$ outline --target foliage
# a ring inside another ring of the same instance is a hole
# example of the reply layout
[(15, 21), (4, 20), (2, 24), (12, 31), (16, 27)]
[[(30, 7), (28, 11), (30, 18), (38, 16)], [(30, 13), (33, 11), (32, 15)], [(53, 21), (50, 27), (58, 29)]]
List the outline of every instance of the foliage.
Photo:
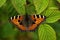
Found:
[[(60, 30), (59, 32), (60, 28), (60, 0), (0, 0), (0, 40), (60, 40)], [(30, 15), (35, 14), (42, 15), (46, 16), (46, 20), (45, 18), (44, 22), (41, 23), (37, 29), (38, 30), (36, 30), (33, 32), (22, 32), (15, 27), (15, 25), (11, 24), (9, 20), (10, 17), (15, 15), (19, 15), (17, 14), (21, 15), (25, 15), (26, 13)]]

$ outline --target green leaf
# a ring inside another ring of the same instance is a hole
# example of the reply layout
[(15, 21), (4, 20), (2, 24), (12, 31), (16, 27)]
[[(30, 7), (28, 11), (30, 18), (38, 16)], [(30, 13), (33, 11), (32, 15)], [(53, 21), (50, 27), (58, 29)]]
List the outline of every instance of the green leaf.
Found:
[(60, 4), (60, 0), (56, 0), (59, 2)]
[(57, 10), (58, 11), (59, 11), (57, 7), (50, 7), (48, 8), (41, 14), (44, 15), (47, 17), (48, 17)]
[(12, 1), (9, 0), (9, 2), (8, 0), (3, 8), (7, 11), (9, 17), (16, 15), (18, 15), (17, 11), (15, 9), (12, 4), (13, 3), (9, 3)]
[(11, 0), (12, 3), (14, 7), (18, 13), (24, 15), (25, 13), (25, 8), (26, 0)]
[(27, 13), (30, 14), (35, 14), (35, 7), (31, 4), (32, 5), (28, 5), (26, 9)]
[(57, 21), (57, 22), (49, 24), (50, 25), (55, 29), (57, 36), (57, 40), (60, 40), (60, 21)]
[(56, 40), (56, 34), (53, 28), (47, 24), (44, 24), (40, 25), (40, 26), (38, 30), (39, 40)]
[(5, 14), (9, 17), (13, 16), (18, 14), (16, 10), (14, 8), (12, 4), (13, 3), (9, 3), (12, 2), (10, 0), (8, 1), (2, 6), (0, 10), (1, 10), (5, 13), (2, 15), (6, 15)]
[(3, 4), (7, 1), (5, 0), (0, 0), (0, 7), (4, 5)]
[(46, 21), (45, 19), (46, 23), (53, 23), (59, 20), (60, 18), (60, 11), (57, 9), (50, 9), (48, 10), (44, 13), (46, 17)]
[(49, 7), (59, 7), (57, 5), (57, 1), (55, 0), (49, 0)]
[(39, 14), (44, 11), (47, 7), (49, 2), (49, 0), (33, 0), (34, 4), (34, 5), (36, 9), (37, 14)]

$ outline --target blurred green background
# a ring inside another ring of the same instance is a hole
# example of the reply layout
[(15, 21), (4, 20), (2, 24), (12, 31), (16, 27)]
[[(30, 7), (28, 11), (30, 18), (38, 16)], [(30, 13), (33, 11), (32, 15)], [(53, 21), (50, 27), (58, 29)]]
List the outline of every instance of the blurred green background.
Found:
[[(35, 11), (35, 6), (37, 7), (37, 9), (36, 9), (37, 10), (37, 15), (38, 13), (43, 13), (42, 15), (46, 15), (44, 14), (45, 12), (44, 11), (46, 11), (49, 7), (50, 9), (58, 9), (60, 13), (60, 0), (48, 0), (48, 1), (47, 0), (44, 1), (44, 0), (41, 0), (42, 1), (41, 4), (37, 2), (37, 4), (36, 3), (33, 5), (33, 2), (38, 0), (34, 0), (32, 1), (32, 0), (28, 0), (29, 1), (27, 5), (25, 5), (25, 2), (24, 2), (25, 0), (0, 0), (0, 40), (39, 40), (39, 36), (38, 36), (38, 30), (36, 30), (35, 32), (22, 32), (20, 30), (18, 30), (15, 25), (14, 25), (9, 21), (9, 19), (12, 16), (20, 14), (20, 15), (25, 15), (25, 9), (26, 9), (26, 11), (28, 14), (35, 14), (36, 13), (36, 11)], [(57, 40), (60, 40), (60, 20), (54, 21), (53, 23), (49, 23), (49, 20), (47, 24), (49, 24), (55, 31), (56, 32)], [(40, 6), (40, 9), (38, 9), (37, 4), (39, 4), (43, 6)], [(17, 3), (16, 5), (15, 3)], [(48, 5), (48, 3), (50, 4)], [(49, 13), (49, 12), (46, 12)], [(50, 1), (48, 2), (48, 1)], [(20, 2), (18, 3), (18, 2)], [(29, 4), (29, 3), (31, 3)], [(45, 4), (45, 3), (47, 3)], [(46, 1), (47, 1), (47, 2)], [(23, 4), (24, 4), (24, 5)], [(36, 4), (36, 5), (35, 5)], [(35, 5), (35, 6), (34, 5)], [(46, 6), (45, 5), (46, 5)], [(48, 5), (48, 6), (47, 5)], [(25, 7), (26, 6), (26, 7)], [(51, 8), (50, 7), (51, 7)], [(47, 14), (48, 15), (48, 14)]]

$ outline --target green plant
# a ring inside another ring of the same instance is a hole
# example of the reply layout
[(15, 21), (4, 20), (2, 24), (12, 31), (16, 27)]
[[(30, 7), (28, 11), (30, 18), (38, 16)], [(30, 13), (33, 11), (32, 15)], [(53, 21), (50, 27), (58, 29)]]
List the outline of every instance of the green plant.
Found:
[[(59, 30), (60, 30), (60, 20), (59, 19), (60, 19), (60, 10), (59, 9), (60, 9), (60, 6), (59, 5), (60, 5), (60, 0), (0, 0), (0, 38), (1, 40), (29, 40), (30, 39), (30, 40), (60, 40), (60, 31)], [(24, 15), (27, 13), (30, 15), (30, 14), (37, 14), (40, 15), (41, 14), (41, 15), (45, 15), (46, 16), (46, 20), (44, 22), (39, 25), (38, 29), (35, 32), (20, 32), (20, 31), (19, 32), (17, 28), (15, 28), (15, 26), (11, 24), (8, 19), (9, 19), (9, 17), (13, 16), (13, 15), (18, 15), (19, 14), (19, 15)], [(26, 37), (23, 37), (27, 35), (27, 38)], [(24, 36), (21, 36), (21, 35), (24, 35)], [(28, 4), (25, 4), (28, 3)], [(26, 1), (28, 1), (26, 2)], [(30, 35), (30, 34), (32, 34)], [(21, 38), (23, 38), (21, 39)], [(58, 20), (59, 20), (59, 21)], [(57, 35), (56, 35), (57, 34)], [(33, 36), (32, 36), (33, 35)]]

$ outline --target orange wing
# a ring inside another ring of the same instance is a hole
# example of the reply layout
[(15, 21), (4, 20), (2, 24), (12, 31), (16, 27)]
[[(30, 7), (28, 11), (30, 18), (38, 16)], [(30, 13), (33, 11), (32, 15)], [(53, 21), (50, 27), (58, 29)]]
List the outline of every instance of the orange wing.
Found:
[(44, 21), (45, 17), (41, 15), (32, 15), (31, 18), (34, 22), (33, 23), (33, 24), (29, 26), (28, 30), (35, 30), (39, 24), (43, 21)]
[(22, 16), (18, 16), (20, 15), (12, 17), (11, 18), (11, 22), (15, 24), (15, 26), (16, 24), (18, 28), (25, 31), (26, 29), (24, 25), (23, 26), (22, 21), (24, 17)]

